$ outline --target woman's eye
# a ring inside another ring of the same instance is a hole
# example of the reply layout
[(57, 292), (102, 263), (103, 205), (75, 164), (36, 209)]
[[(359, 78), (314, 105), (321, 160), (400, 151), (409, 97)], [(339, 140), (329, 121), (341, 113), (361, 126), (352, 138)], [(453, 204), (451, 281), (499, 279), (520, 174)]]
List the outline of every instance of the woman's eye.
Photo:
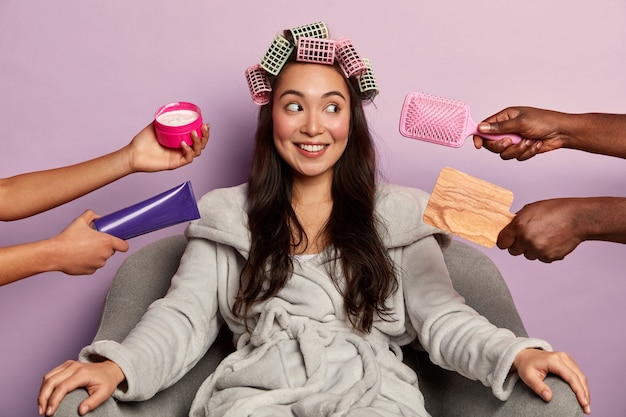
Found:
[(334, 113), (338, 112), (339, 110), (339, 106), (335, 104), (331, 104), (327, 106), (327, 111)]
[(302, 107), (297, 103), (290, 103), (286, 106), (286, 110), (295, 112), (303, 110), (302, 109)]

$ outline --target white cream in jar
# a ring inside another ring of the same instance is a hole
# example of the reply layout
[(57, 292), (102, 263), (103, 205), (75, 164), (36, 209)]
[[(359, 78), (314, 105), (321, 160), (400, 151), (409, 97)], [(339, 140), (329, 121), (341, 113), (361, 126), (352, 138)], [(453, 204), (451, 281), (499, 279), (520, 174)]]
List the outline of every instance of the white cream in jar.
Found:
[(158, 116), (156, 120), (163, 125), (176, 127), (177, 126), (183, 126), (189, 124), (199, 118), (199, 114), (193, 110), (181, 109), (179, 110), (174, 110), (166, 112)]

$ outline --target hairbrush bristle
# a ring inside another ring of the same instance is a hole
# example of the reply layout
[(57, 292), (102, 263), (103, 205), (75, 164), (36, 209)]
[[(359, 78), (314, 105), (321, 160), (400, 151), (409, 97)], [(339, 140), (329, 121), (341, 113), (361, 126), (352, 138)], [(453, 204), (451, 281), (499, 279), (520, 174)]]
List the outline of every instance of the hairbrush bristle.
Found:
[(437, 143), (444, 145), (456, 147), (460, 146), (465, 138), (465, 131), (469, 117), (469, 109), (464, 103), (454, 100), (429, 95), (422, 93), (410, 93), (405, 100), (402, 112), (400, 129), (403, 136)]

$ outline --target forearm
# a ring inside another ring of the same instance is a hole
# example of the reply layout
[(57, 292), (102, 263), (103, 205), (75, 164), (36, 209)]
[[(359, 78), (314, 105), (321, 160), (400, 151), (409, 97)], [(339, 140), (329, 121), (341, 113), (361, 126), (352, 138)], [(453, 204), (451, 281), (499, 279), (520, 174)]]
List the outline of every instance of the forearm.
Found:
[(8, 178), (0, 181), (0, 220), (7, 221), (24, 218), (47, 210), (75, 199), (108, 184), (133, 172), (129, 162), (126, 149), (123, 148), (109, 154), (81, 163), (65, 167), (23, 174)]
[(620, 114), (586, 113), (588, 114), (563, 114), (560, 129), (563, 139), (564, 147), (569, 148), (576, 149), (588, 152), (626, 158), (626, 115)]
[(581, 234), (585, 240), (595, 240), (622, 243), (626, 243), (626, 198), (622, 197), (592, 197), (577, 199), (579, 207), (576, 223), (576, 227), (581, 228)]
[(0, 248), (0, 285), (4, 285), (44, 272), (55, 270), (54, 261), (56, 255), (54, 245), (51, 240), (43, 240), (41, 241)]
[(510, 370), (517, 353), (525, 348), (536, 347), (551, 350), (550, 344), (541, 340), (516, 337), (510, 330), (496, 327), (466, 304), (453, 288), (441, 253), (437, 254), (434, 246), (428, 244), (427, 238), (404, 248), (402, 271), (408, 271), (402, 282), (407, 314), (418, 335), (421, 344), (429, 354), (432, 362), (446, 369), (453, 370), (469, 378), (478, 380), (491, 387), (494, 394), (501, 399), (506, 399), (512, 390), (516, 377)]
[(200, 360), (217, 336), (221, 325), (217, 309), (217, 286), (218, 278), (212, 275), (210, 271), (216, 271), (216, 244), (199, 239), (191, 239), (180, 263), (180, 267), (171, 280), (171, 285), (166, 296), (154, 302), (121, 344), (110, 340), (100, 340), (83, 349), (80, 354), (80, 360), (90, 361), (94, 358), (106, 357), (118, 364), (126, 376), (127, 386), (122, 390), (116, 392), (116, 398), (126, 401), (136, 401), (149, 398), (159, 391), (170, 386), (181, 378)]

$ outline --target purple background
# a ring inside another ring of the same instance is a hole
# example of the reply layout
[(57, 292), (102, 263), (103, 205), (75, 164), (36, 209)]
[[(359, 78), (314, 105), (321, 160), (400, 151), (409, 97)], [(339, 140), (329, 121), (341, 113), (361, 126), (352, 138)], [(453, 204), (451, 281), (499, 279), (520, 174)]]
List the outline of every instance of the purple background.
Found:
[[(469, 141), (459, 150), (402, 138), (397, 131), (402, 100), (409, 91), (422, 91), (467, 102), (478, 121), (508, 105), (531, 105), (573, 112), (623, 112), (626, 107), (625, 2), (618, 0), (572, 0), (501, 2), (493, 0), (424, 2), (411, 0), (393, 2), (317, 0), (308, 7), (295, 1), (231, 2), (142, 0), (62, 1), (2, 0), (0, 6), (0, 139), (2, 143), (0, 177), (80, 162), (120, 148), (150, 121), (157, 107), (180, 99), (197, 103), (212, 126), (212, 136), (203, 156), (191, 165), (175, 171), (150, 174), (134, 174), (78, 200), (35, 217), (0, 225), (0, 245), (5, 246), (50, 237), (61, 230), (88, 207), (104, 215), (191, 180), (197, 197), (214, 188), (245, 181), (257, 109), (250, 101), (243, 70), (260, 59), (279, 30), (322, 20), (329, 25), (333, 37), (349, 36), (362, 56), (370, 58), (382, 92), (368, 111), (380, 152), (381, 167), (390, 181), (431, 191), (440, 169), (448, 165), (514, 191), (513, 212), (535, 200), (561, 196), (624, 195), (625, 160), (565, 150), (539, 156), (527, 162), (501, 161), (497, 155), (475, 150)], [(626, 415), (621, 384), (626, 363), (624, 255), (626, 246), (587, 241), (563, 261), (548, 265), (508, 255), (504, 250), (480, 248), (501, 268), (531, 335), (549, 339), (556, 349), (570, 352), (589, 376), (594, 416)], [(103, 297), (114, 272), (128, 254), (117, 254), (92, 277), (71, 277), (56, 273), (44, 274), (0, 288), (0, 417), (35, 417), (37, 392), (43, 374), (76, 354), (95, 334)], [(184, 230), (181, 225), (130, 240), (131, 253), (152, 241)]]

